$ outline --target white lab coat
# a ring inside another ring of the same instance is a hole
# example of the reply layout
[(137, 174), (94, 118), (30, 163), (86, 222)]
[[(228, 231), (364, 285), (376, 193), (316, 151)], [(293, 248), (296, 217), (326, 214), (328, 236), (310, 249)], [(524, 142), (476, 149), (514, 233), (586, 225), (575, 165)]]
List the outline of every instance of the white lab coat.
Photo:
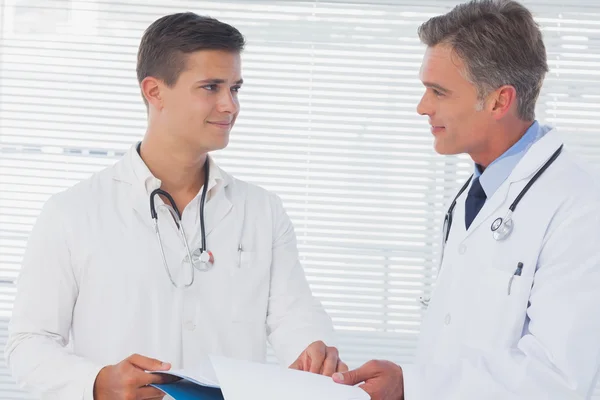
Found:
[[(600, 193), (596, 178), (565, 149), (523, 198), (513, 215), (514, 230), (508, 239), (499, 243), (492, 238), (491, 224), (498, 217), (504, 217), (510, 205), (529, 180), (562, 143), (556, 132), (552, 130), (532, 146), (501, 187), (486, 202), (469, 229), (465, 232), (464, 207), (467, 191), (457, 200), (452, 227), (434, 292), (423, 321), (416, 364), (404, 366), (406, 400), (501, 400), (517, 399), (538, 400), (588, 399), (591, 395), (600, 365)], [(520, 261), (524, 264), (522, 276), (515, 276), (508, 295), (509, 281)]]
[[(299, 262), (294, 231), (278, 197), (256, 186), (234, 179), (211, 162), (209, 197), (205, 209), (207, 246), (214, 256), (214, 267), (208, 272), (195, 272), (195, 283), (187, 289), (174, 289), (165, 272), (151, 218), (148, 193), (160, 186), (133, 148), (122, 160), (72, 188), (52, 197), (45, 206), (30, 237), (17, 286), (17, 293), (5, 355), (13, 375), (23, 387), (47, 399), (91, 399), (95, 378), (101, 367), (118, 362), (135, 352), (172, 363), (174, 368), (195, 368), (209, 353), (256, 361), (265, 361), (267, 338), (272, 345), (280, 361), (287, 366), (313, 341), (322, 340), (329, 344), (334, 340), (331, 320), (311, 293)], [(159, 207), (159, 225), (170, 270), (177, 283), (188, 277), (183, 260), (186, 254), (172, 219), (164, 207)], [(200, 246), (198, 195), (183, 211), (183, 224), (192, 251)]]

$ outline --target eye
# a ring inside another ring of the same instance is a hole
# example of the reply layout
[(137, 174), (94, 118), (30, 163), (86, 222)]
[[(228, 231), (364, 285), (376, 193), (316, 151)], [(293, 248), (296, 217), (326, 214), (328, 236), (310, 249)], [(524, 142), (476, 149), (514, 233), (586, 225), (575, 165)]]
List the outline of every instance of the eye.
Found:
[(210, 91), (216, 91), (218, 88), (219, 87), (215, 84), (210, 84), (208, 85), (202, 86), (202, 88), (207, 90)]
[(440, 97), (444, 96), (444, 93), (441, 92), (435, 89), (432, 89), (433, 92), (436, 97)]
[(240, 91), (241, 87), (242, 86), (238, 85), (231, 88), (232, 93), (233, 92), (238, 93)]

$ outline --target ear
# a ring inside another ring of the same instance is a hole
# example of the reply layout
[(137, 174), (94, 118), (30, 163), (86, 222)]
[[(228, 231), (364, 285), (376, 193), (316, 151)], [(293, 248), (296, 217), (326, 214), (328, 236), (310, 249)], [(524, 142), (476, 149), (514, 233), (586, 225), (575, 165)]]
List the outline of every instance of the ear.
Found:
[(140, 84), (141, 91), (149, 105), (161, 111), (163, 107), (163, 99), (161, 95), (162, 82), (154, 77), (146, 77)]
[(493, 117), (497, 120), (502, 118), (512, 109), (517, 107), (517, 93), (515, 87), (508, 85), (506, 85), (501, 87), (494, 92), (491, 97), (491, 104), (492, 108), (491, 110)]

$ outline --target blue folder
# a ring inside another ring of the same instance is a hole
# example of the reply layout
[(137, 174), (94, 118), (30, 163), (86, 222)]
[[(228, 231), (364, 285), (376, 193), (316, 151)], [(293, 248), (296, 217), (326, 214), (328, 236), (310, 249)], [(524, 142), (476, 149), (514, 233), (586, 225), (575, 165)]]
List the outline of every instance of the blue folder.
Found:
[(173, 383), (165, 384), (153, 384), (152, 386), (157, 388), (170, 396), (176, 400), (224, 400), (221, 389), (198, 385), (200, 384), (193, 383), (184, 379)]

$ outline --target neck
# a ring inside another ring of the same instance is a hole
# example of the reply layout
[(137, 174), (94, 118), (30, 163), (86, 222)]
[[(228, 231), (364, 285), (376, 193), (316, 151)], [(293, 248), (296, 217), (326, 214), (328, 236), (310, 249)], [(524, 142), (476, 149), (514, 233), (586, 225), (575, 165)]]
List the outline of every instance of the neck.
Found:
[(146, 134), (141, 144), (140, 151), (141, 157), (153, 175), (161, 181), (161, 189), (167, 191), (175, 198), (189, 198), (190, 201), (195, 197), (204, 183), (204, 164), (208, 154), (196, 154), (180, 144), (175, 140), (169, 140), (170, 135), (164, 132), (160, 133), (153, 131), (149, 129)]
[(488, 134), (489, 139), (482, 150), (470, 154), (473, 161), (481, 167), (482, 172), (494, 161), (497, 159), (522, 138), (533, 123), (533, 121), (523, 121), (519, 120), (511, 123), (507, 123), (495, 126)]

